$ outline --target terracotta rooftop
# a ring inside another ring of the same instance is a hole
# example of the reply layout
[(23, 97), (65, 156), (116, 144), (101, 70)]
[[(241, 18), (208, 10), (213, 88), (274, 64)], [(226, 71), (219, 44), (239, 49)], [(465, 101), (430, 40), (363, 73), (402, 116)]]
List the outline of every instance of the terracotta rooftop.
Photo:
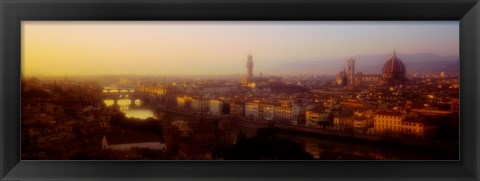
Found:
[(381, 111), (376, 113), (375, 114), (375, 115), (390, 116), (399, 116), (399, 117), (404, 115), (404, 113), (400, 112), (393, 112), (385, 111)]

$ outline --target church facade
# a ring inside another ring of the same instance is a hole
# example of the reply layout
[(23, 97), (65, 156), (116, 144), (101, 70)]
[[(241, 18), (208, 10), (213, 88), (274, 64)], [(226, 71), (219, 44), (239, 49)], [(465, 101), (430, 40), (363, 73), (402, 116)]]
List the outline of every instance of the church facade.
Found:
[(407, 80), (406, 75), (406, 69), (404, 63), (400, 60), (396, 54), (395, 50), (394, 50), (391, 57), (387, 60), (382, 69), (382, 74), (364, 74), (361, 72), (355, 73), (355, 61), (351, 58), (347, 61), (348, 71), (343, 70), (339, 72), (336, 76), (335, 83), (340, 86), (347, 86), (358, 87), (372, 85), (388, 85), (392, 86), (404, 84)]

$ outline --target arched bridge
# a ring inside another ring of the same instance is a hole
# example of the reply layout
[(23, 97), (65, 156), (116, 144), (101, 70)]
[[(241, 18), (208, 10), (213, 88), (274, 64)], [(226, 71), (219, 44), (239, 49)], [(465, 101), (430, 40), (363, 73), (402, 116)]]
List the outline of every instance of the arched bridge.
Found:
[(125, 88), (114, 86), (105, 86), (102, 91), (103, 100), (104, 99), (112, 99), (116, 101), (116, 100), (121, 99), (128, 98), (132, 100), (135, 100), (140, 98), (140, 96), (134, 88)]

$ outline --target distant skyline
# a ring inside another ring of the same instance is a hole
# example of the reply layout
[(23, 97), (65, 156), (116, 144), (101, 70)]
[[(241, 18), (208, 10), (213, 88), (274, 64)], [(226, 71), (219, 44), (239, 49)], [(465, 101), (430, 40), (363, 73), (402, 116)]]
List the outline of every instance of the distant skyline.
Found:
[(354, 21), (332, 22), (328, 21), (278, 22), (249, 21), (235, 22), (181, 21), (118, 22), (98, 21), (22, 21), (22, 74), (26, 76), (47, 76), (108, 75), (203, 75), (246, 74), (247, 54), (252, 53), (254, 64), (254, 75), (261, 71), (267, 75), (269, 69), (279, 64), (310, 60), (329, 60), (359, 55), (380, 54), (391, 53), (395, 48), (398, 54), (431, 53), (443, 56), (454, 56), (459, 54), (459, 21), (416, 21), (362, 22)]

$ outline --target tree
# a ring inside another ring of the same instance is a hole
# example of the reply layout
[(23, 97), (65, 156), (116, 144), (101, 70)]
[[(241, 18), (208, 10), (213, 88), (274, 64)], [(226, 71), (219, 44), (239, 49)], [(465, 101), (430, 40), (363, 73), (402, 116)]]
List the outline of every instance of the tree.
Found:
[(237, 142), (240, 142), (246, 140), (246, 135), (241, 129), (237, 134)]
[(230, 160), (230, 159), (237, 160), (257, 160), (261, 159), (268, 160), (308, 160), (313, 159), (313, 156), (308, 153), (304, 151), (302, 146), (295, 142), (290, 140), (281, 138), (276, 138), (274, 129), (268, 128), (258, 130), (257, 135), (251, 138), (246, 139), (242, 139), (230, 149), (226, 150), (224, 158)]
[(34, 88), (36, 89), (31, 89), (27, 91), (25, 91), (22, 95), (23, 98), (28, 98), (32, 99), (39, 98), (49, 98), (51, 97), (50, 93), (47, 92), (41, 89)]
[(125, 116), (123, 113), (115, 113), (117, 114), (113, 114), (110, 119), (110, 123), (113, 125), (118, 126), (124, 122)]

